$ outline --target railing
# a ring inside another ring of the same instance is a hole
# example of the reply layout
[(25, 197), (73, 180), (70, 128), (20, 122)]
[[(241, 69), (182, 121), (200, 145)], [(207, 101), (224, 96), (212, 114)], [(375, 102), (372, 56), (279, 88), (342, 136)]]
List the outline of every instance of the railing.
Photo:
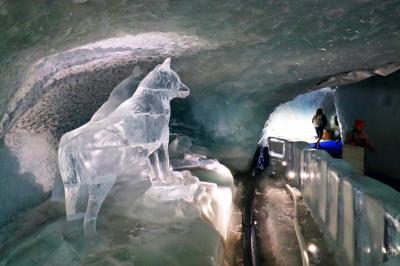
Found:
[(287, 184), (286, 183), (285, 187), (291, 196), (292, 199), (294, 203), (293, 226), (294, 225), (296, 236), (298, 241), (302, 259), (302, 266), (309, 266), (309, 259), (304, 239), (301, 232), (300, 225), (298, 221), (298, 208), (297, 199), (295, 193), (294, 193), (292, 188)]
[(254, 205), (255, 181), (251, 180), (248, 188), (245, 192), (244, 206), (243, 210), (242, 219), (242, 228), (243, 250), (243, 262), (244, 266), (256, 266), (257, 264), (255, 230), (255, 226)]
[(313, 149), (305, 142), (294, 142), (270, 137), (268, 141), (271, 159), (275, 161), (271, 166), (273, 171), (282, 173), (290, 184), (299, 188), (317, 223), (324, 232), (327, 239), (336, 252), (338, 263), (345, 265), (355, 265), (372, 266), (385, 264), (399, 258), (393, 258), (400, 254), (400, 193), (386, 185), (366, 176), (360, 176), (349, 164), (342, 160), (330, 157), (325, 151)]

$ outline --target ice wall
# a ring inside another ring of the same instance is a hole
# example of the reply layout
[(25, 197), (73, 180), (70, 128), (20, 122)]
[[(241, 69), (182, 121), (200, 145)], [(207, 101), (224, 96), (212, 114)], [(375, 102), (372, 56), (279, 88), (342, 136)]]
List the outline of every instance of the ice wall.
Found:
[(324, 232), (327, 239), (335, 250), (339, 262), (345, 265), (379, 265), (386, 262), (396, 261), (400, 253), (400, 193), (389, 187), (369, 177), (357, 175), (350, 165), (344, 161), (330, 157), (325, 151), (312, 149), (304, 142), (295, 142), (278, 139), (269, 138), (269, 147), (273, 162), (273, 171), (282, 172), (287, 180), (298, 187), (319, 226)]
[(355, 119), (362, 119), (366, 121), (366, 130), (371, 140), (377, 146), (377, 153), (366, 150), (366, 172), (375, 175), (389, 176), (395, 178), (400, 178), (400, 167), (397, 161), (399, 152), (400, 140), (399, 134), (400, 130), (400, 92), (399, 88), (400, 76), (400, 72), (398, 71), (386, 77), (373, 77), (355, 84), (339, 87), (335, 92), (335, 103), (338, 109), (338, 117), (345, 133), (351, 130)]
[[(10, 221), (11, 217), (15, 217), (15, 214), (22, 210), (33, 207), (48, 197), (52, 190), (42, 184), (49, 184), (51, 187), (53, 182), (48, 182), (48, 180), (37, 180), (31, 173), (24, 173), (20, 170), (23, 166), (20, 165), (16, 157), (12, 155), (8, 147), (2, 142), (0, 142), (0, 154), (1, 158), (0, 163), (0, 214), (0, 227)], [(44, 151), (45, 153), (47, 147), (42, 147), (38, 144), (31, 152), (32, 157), (27, 160), (25, 166), (24, 164), (25, 169), (29, 167), (34, 168), (40, 173), (40, 168), (43, 172), (47, 165), (40, 165), (33, 159), (36, 152)], [(36, 143), (35, 142), (25, 148), (33, 148)]]

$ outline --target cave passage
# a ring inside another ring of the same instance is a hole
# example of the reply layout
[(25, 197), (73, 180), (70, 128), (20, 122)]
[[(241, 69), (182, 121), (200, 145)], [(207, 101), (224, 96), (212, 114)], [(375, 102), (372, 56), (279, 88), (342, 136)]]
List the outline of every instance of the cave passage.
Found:
[[(282, 1), (210, 1), (98, 0), (20, 1), (0, 0), (0, 265), (246, 265), (250, 262), (242, 245), (256, 244), (250, 253), (260, 265), (301, 265), (306, 253), (312, 265), (399, 265), (400, 242), (400, 169), (398, 151), (400, 144), (400, 2), (396, 0)], [(186, 88), (185, 97), (169, 97), (164, 90), (146, 94), (134, 107), (108, 120), (109, 116), (137, 92), (137, 91)], [(364, 131), (375, 148), (356, 147), (345, 142), (356, 120), (363, 121)], [(327, 125), (320, 148), (316, 147), (316, 132), (311, 119), (319, 107), (327, 116)], [(83, 126), (91, 129), (83, 132), (88, 135), (70, 146), (60, 145), (62, 137)], [(145, 118), (142, 125), (122, 122), (133, 109)], [(300, 225), (306, 250), (302, 250), (294, 225), (295, 217)], [(96, 225), (96, 233), (85, 235), (83, 221), (86, 214), (86, 224)], [(252, 226), (250, 243), (245, 241), (245, 226)], [(151, 155), (150, 171), (146, 160), (132, 162), (131, 158), (146, 158)], [(150, 83), (143, 82), (153, 70), (157, 72)], [(164, 124), (162, 138), (155, 134), (160, 124)], [(144, 122), (149, 117), (160, 121), (150, 126)], [(255, 216), (249, 220), (242, 220), (249, 210)], [(286, 184), (293, 189), (295, 196), (288, 192)], [(87, 181), (86, 176), (102, 177)], [(114, 173), (122, 164), (124, 171)], [(147, 101), (156, 94), (157, 101)], [(59, 168), (68, 164), (68, 171)], [(293, 213), (297, 205), (298, 217)]]

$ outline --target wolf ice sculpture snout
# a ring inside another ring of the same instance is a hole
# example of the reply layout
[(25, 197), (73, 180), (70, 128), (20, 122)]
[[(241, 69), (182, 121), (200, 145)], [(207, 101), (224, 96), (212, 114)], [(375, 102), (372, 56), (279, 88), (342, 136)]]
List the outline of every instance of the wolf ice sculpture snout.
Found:
[(180, 85), (182, 86), (179, 88), (178, 95), (179, 98), (183, 98), (187, 97), (190, 93), (190, 91), (188, 87), (182, 83)]

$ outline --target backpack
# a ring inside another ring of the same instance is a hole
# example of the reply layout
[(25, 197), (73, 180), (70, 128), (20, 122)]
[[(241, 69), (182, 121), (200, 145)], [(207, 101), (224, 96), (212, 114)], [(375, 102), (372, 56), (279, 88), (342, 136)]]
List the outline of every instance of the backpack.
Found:
[(325, 128), (327, 124), (327, 120), (326, 116), (322, 114), (323, 115), (315, 115), (313, 121), (314, 127), (321, 127)]

